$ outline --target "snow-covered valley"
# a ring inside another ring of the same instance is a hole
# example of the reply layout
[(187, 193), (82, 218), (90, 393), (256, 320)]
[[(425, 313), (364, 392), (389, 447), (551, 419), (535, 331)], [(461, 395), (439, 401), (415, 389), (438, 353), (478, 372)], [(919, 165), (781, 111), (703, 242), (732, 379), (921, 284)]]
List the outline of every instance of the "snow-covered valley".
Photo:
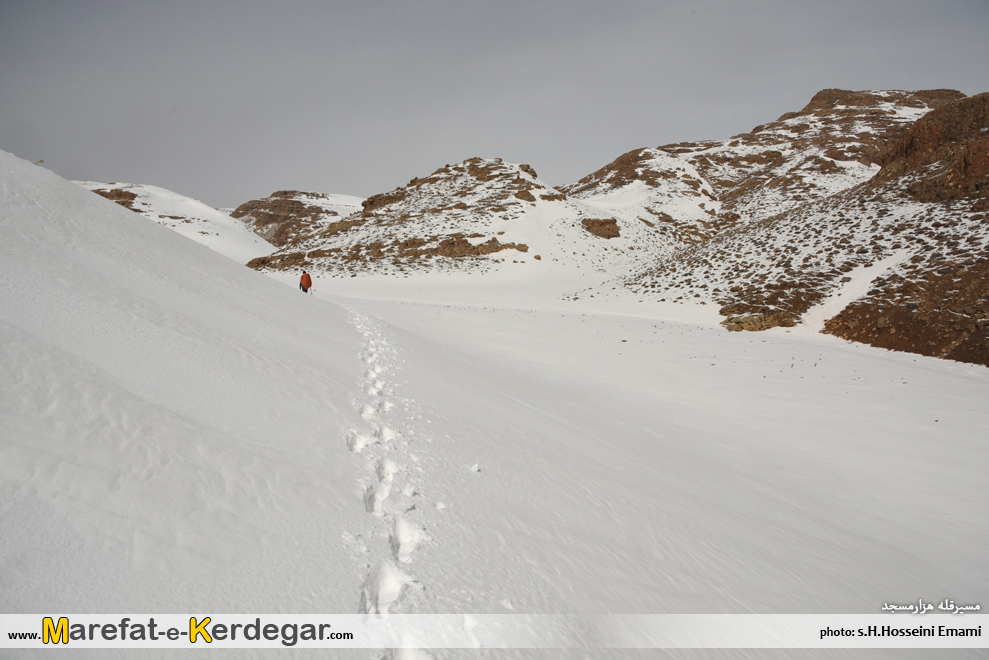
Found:
[(989, 585), (985, 516), (989, 374), (986, 367), (882, 350), (794, 328), (742, 334), (725, 331), (713, 306), (645, 305), (631, 298), (561, 300), (560, 293), (588, 286), (587, 275), (543, 279), (528, 263), (482, 285), (465, 272), (408, 278), (318, 278), (311, 297), (298, 292), (295, 272), (258, 273), (25, 161), (0, 152), (0, 599), (8, 612), (223, 611), (231, 612), (578, 613), (875, 613), (884, 602), (949, 597), (980, 603)]

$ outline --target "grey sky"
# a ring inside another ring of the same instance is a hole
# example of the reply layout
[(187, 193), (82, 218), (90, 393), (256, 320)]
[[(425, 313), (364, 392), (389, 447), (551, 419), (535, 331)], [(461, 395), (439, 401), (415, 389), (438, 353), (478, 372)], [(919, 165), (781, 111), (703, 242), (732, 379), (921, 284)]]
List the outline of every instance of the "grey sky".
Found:
[(953, 88), (972, 95), (989, 89), (989, 0), (776, 1), (524, 2), (417, 1), (389, 2), (103, 2), (0, 2), (0, 148), (49, 167), (66, 178), (151, 183), (221, 206), (231, 206), (286, 188), (367, 196), (394, 188), (443, 165), (476, 155), (532, 164), (544, 180), (556, 186), (578, 179), (633, 148), (687, 140), (729, 137), (803, 106), (820, 88), (887, 89)]

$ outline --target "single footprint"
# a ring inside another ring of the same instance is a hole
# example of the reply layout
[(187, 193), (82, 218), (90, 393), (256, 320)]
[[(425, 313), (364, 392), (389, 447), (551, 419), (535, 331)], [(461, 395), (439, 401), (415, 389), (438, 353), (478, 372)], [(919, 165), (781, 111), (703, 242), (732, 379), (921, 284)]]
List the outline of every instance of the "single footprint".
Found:
[(371, 437), (367, 435), (359, 433), (355, 431), (351, 431), (347, 441), (349, 449), (353, 452), (360, 453), (367, 445), (375, 443), (380, 440), (376, 437)]
[(415, 584), (414, 578), (400, 569), (394, 562), (387, 560), (382, 562), (377, 571), (369, 575), (363, 586), (359, 613), (387, 615), (391, 605), (401, 598), (408, 585)]
[(383, 515), (382, 506), (384, 502), (389, 496), (391, 492), (391, 485), (385, 482), (381, 482), (367, 488), (364, 497), (365, 506), (368, 513), (371, 513), (379, 517)]
[(395, 462), (387, 458), (381, 458), (376, 465), (376, 471), (379, 481), (384, 482), (392, 482), (395, 474), (398, 472), (399, 468)]
[(396, 516), (393, 530), (390, 538), (391, 546), (397, 560), (403, 563), (410, 563), (412, 554), (421, 542), (431, 540), (422, 528), (408, 521), (400, 516)]

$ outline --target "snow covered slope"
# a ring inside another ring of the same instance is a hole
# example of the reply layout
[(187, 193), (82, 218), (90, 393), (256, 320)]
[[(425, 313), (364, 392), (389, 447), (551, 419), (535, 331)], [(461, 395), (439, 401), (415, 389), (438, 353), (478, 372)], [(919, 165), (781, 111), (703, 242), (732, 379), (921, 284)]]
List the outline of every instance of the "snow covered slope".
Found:
[(661, 233), (668, 242), (670, 250), (702, 242), (715, 233), (719, 227), (717, 217), (721, 204), (714, 196), (713, 189), (690, 162), (659, 149), (639, 149), (625, 154), (603, 168), (573, 184), (561, 188), (567, 194), (601, 210), (603, 213), (618, 216), (630, 222), (639, 221)]
[(854, 92), (829, 88), (816, 94), (803, 110), (784, 114), (779, 119), (723, 141), (675, 144), (660, 148), (691, 162), (713, 188), (726, 221), (745, 222), (762, 219), (848, 189), (871, 178), (876, 172), (881, 155), (912, 123), (932, 109), (965, 97), (955, 90), (927, 90), (915, 92), (888, 90)]
[(894, 349), (989, 364), (989, 191), (989, 92), (945, 104), (911, 126), (879, 159), (884, 168), (871, 180), (821, 200), (791, 208), (783, 213), (728, 229), (703, 244), (683, 249), (622, 283), (626, 291), (644, 300), (714, 303), (722, 310), (731, 329), (760, 329), (803, 322), (816, 331), (825, 328), (846, 338)]
[[(536, 280), (564, 271), (574, 274), (616, 274), (646, 262), (649, 255), (668, 253), (672, 242), (656, 229), (636, 219), (602, 211), (599, 207), (571, 198), (540, 181), (531, 167), (506, 163), (499, 159), (474, 158), (440, 168), (427, 177), (412, 179), (408, 185), (364, 200), (362, 211), (293, 238), (291, 244), (275, 254), (250, 262), (256, 268), (277, 270), (304, 267), (316, 272), (347, 276), (383, 274), (407, 276), (414, 273), (465, 272), (477, 274), (525, 270)], [(517, 265), (528, 262), (529, 269), (519, 269)]]
[[(978, 401), (989, 392), (989, 370), (851, 345), (823, 335), (729, 333), (716, 325), (676, 323), (650, 316), (639, 306), (583, 300), (564, 309), (534, 302), (521, 308), (508, 291), (480, 306), (339, 299), (361, 311), (372, 332), (367, 348), (387, 370), (407, 408), (376, 414), (354, 430), (368, 438), (382, 418), (410, 444), (407, 456), (377, 444), (364, 447), (370, 483), (376, 460), (389, 457), (416, 470), (418, 487), (446, 506), (423, 510), (420, 519), (432, 540), (423, 544), (410, 570), (425, 588), (416, 611), (557, 612), (602, 612), (874, 612), (890, 599), (928, 591), (963, 592), (974, 603), (989, 585), (989, 562), (980, 549), (989, 532), (980, 522), (989, 486), (982, 477), (989, 455), (982, 428), (989, 413)], [(341, 290), (361, 279), (339, 281)]]
[(184, 611), (188, 607), (235, 611), (356, 611), (364, 574), (340, 539), (342, 529), (360, 534), (363, 512), (353, 504), (353, 471), (346, 446), (339, 440), (346, 426), (360, 420), (349, 398), (359, 374), (359, 337), (339, 308), (302, 295), (41, 168), (0, 151), (0, 572), (0, 600), (8, 612)]
[(608, 165), (561, 190), (612, 213), (650, 221), (673, 239), (677, 248), (696, 244), (736, 224), (761, 220), (863, 183), (877, 173), (880, 154), (906, 127), (932, 109), (965, 96), (953, 90), (851, 92), (832, 89), (820, 91), (802, 111), (786, 113), (777, 120), (726, 140), (675, 144), (629, 152)]
[(199, 201), (159, 187), (144, 184), (106, 183), (79, 181), (76, 183), (145, 216), (242, 264), (253, 258), (273, 253), (277, 248), (228, 215)]

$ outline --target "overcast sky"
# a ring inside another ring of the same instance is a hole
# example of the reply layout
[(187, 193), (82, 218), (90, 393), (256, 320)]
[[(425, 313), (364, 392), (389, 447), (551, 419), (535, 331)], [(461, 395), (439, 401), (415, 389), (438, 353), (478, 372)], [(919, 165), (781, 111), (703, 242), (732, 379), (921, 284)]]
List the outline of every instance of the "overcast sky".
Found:
[(957, 89), (968, 95), (989, 91), (989, 0), (665, 1), (554, 1), (250, 2), (246, 0), (177, 2), (0, 1), (0, 148), (44, 165), (65, 178), (150, 183), (220, 206), (233, 206), (284, 188), (366, 196), (391, 189), (445, 165), (476, 155), (532, 165), (546, 182), (556, 186), (578, 179), (633, 148), (688, 140), (726, 138), (804, 106), (819, 89)]

